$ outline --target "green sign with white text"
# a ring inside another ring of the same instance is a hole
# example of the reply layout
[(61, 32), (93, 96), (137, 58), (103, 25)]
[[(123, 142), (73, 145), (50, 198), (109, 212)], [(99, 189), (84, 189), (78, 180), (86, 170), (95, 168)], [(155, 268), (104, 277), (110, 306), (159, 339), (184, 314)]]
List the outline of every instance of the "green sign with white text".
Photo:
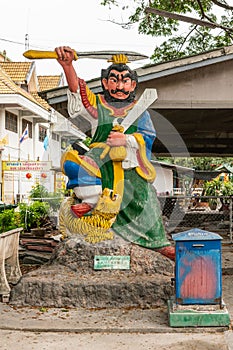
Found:
[(130, 269), (130, 256), (108, 256), (98, 255), (94, 257), (94, 268), (95, 270), (110, 269), (122, 269), (122, 270), (126, 269)]

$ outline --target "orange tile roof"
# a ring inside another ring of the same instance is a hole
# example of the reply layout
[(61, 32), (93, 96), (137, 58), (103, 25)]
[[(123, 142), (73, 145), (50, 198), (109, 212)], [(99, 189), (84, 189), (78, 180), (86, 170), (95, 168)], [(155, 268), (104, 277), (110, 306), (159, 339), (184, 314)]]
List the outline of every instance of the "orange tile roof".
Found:
[(0, 62), (0, 64), (5, 71), (11, 78), (14, 82), (19, 83), (24, 83), (26, 80), (27, 75), (29, 72), (33, 63), (34, 62)]
[(26, 98), (40, 106), (48, 110), (50, 107), (47, 103), (47, 102), (40, 98), (38, 94), (36, 93), (32, 93), (34, 94), (29, 93), (15, 84), (13, 80), (10, 77), (3, 69), (0, 63), (0, 95), (3, 94), (18, 94)]
[(60, 86), (61, 86), (62, 80), (62, 75), (56, 75), (54, 76), (38, 76), (38, 80), (40, 88), (40, 91), (44, 91), (56, 88)]
[(46, 101), (47, 100), (45, 100), (39, 96), (37, 92), (32, 92), (30, 93), (37, 102), (38, 103), (44, 107), (44, 108), (48, 110), (52, 108), (51, 107)]

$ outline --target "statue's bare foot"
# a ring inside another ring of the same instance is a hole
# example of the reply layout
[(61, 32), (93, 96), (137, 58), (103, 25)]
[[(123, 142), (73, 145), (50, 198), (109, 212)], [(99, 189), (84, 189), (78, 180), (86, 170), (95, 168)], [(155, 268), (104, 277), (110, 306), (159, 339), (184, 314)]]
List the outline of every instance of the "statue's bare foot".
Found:
[(175, 247), (173, 246), (169, 246), (161, 248), (157, 250), (155, 251), (157, 251), (163, 255), (174, 261), (175, 261)]

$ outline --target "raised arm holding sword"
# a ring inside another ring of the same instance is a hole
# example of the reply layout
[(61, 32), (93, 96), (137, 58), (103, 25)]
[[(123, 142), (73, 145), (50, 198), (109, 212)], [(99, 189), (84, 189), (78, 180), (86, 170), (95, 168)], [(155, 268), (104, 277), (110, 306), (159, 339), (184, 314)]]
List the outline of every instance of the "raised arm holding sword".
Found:
[(69, 208), (76, 220), (90, 220), (91, 215), (101, 214), (109, 200), (104, 201), (102, 197), (109, 191), (111, 199), (120, 201), (119, 209), (111, 228), (117, 234), (126, 240), (144, 247), (154, 249), (174, 260), (174, 249), (167, 240), (162, 220), (160, 208), (155, 189), (152, 184), (155, 178), (155, 170), (150, 162), (151, 150), (156, 134), (147, 108), (157, 99), (156, 89), (146, 89), (137, 103), (135, 99), (135, 94), (138, 82), (136, 72), (131, 70), (127, 64), (129, 59), (123, 54), (115, 54), (110, 61), (112, 64), (101, 72), (102, 93), (95, 94), (89, 89), (84, 80), (78, 77), (72, 63), (76, 58), (75, 53), (70, 47), (62, 46), (55, 49), (57, 60), (64, 70), (68, 85), (68, 110), (71, 117), (78, 117), (84, 109), (86, 117), (93, 127), (92, 140), (89, 151), (80, 156), (76, 150), (69, 150), (63, 154), (61, 163), (63, 171), (68, 177), (67, 189), (73, 189), (76, 196), (75, 200)]

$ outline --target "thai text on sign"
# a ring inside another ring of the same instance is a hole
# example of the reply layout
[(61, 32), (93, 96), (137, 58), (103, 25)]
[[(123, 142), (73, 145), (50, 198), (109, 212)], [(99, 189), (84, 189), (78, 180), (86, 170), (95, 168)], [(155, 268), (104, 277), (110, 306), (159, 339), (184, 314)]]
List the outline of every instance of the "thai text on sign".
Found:
[(49, 161), (7, 161), (3, 161), (2, 164), (2, 169), (5, 171), (49, 171), (51, 168), (51, 162)]
[(130, 269), (130, 256), (103, 256), (99, 255), (94, 257), (94, 269), (98, 270), (107, 269)]

